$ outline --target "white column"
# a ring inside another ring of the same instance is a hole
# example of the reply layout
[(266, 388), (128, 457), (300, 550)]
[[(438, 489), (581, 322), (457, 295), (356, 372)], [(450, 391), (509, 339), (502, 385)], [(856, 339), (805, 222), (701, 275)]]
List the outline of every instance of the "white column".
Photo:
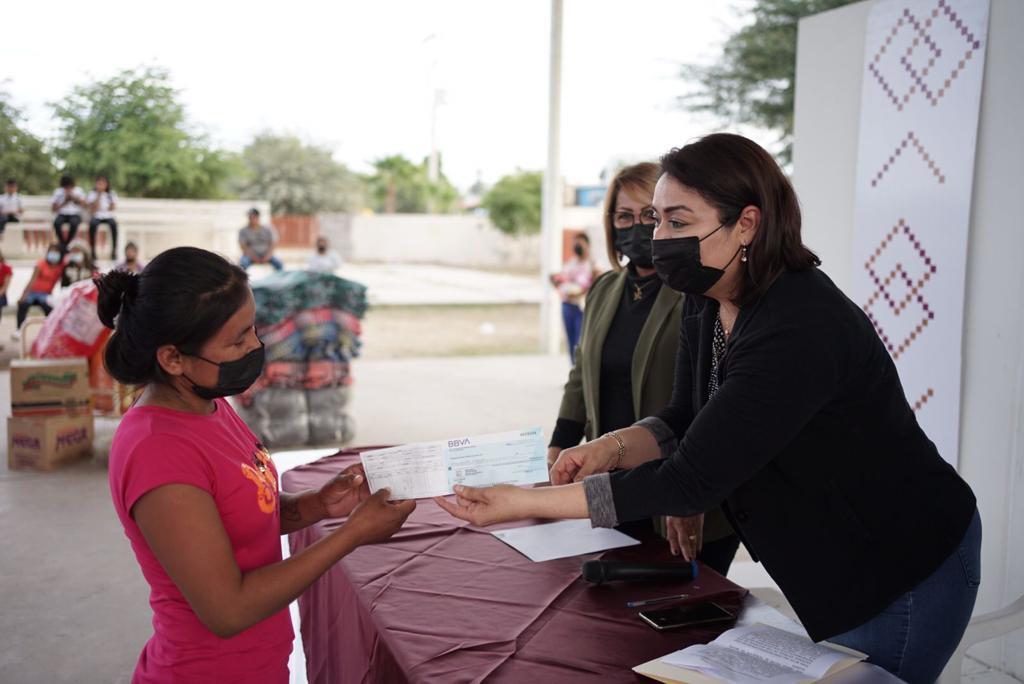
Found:
[(563, 0), (551, 0), (551, 26), (549, 82), (548, 153), (544, 179), (542, 201), (541, 280), (544, 293), (541, 309), (541, 353), (557, 354), (563, 334), (559, 298), (549, 282), (549, 276), (561, 269), (562, 241), (562, 207), (564, 202), (560, 166), (560, 121), (562, 32)]

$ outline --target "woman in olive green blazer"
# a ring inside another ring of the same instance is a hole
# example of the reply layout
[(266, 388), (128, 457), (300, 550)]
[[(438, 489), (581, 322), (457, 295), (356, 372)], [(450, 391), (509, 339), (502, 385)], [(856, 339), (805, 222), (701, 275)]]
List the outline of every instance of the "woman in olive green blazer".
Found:
[[(609, 257), (615, 269), (599, 277), (588, 292), (582, 334), (562, 400), (559, 415), (548, 452), (549, 467), (556, 460), (561, 450), (625, 427), (664, 408), (669, 402), (672, 393), (683, 296), (662, 284), (651, 265), (650, 246), (654, 225), (647, 215), (660, 168), (655, 164), (644, 163), (624, 168), (615, 176), (606, 194), (604, 223)], [(704, 515), (655, 521), (657, 529), (668, 538), (673, 554), (681, 554), (687, 560), (698, 559), (724, 575), (728, 570), (740, 542), (719, 508)], [(630, 258), (628, 266), (619, 265), (622, 257)]]

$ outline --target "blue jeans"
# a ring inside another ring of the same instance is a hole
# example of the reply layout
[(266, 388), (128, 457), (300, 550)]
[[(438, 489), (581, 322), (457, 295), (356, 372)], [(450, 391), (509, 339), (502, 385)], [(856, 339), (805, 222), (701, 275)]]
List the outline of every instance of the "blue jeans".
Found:
[(16, 326), (19, 331), (27, 317), (27, 314), (31, 306), (39, 306), (47, 317), (53, 309), (48, 303), (49, 293), (35, 291), (31, 291), (25, 296), (24, 300), (19, 302), (16, 317), (17, 317)]
[[(283, 263), (275, 256), (270, 256), (267, 261), (276, 271), (280, 271), (284, 269)], [(245, 271), (254, 263), (247, 255), (243, 255), (240, 260), (240, 265)]]
[(874, 618), (852, 630), (827, 640), (869, 654), (869, 661), (911, 684), (935, 681), (958, 646), (972, 614), (980, 582), (980, 553), (982, 530), (980, 517), (976, 511), (967, 531), (958, 547), (931, 576), (892, 603)]
[(562, 302), (562, 312), (563, 320), (567, 336), (570, 359), (571, 363), (575, 364), (575, 358), (576, 348), (579, 342), (582, 326), (583, 314), (582, 310), (578, 305), (567, 302)]

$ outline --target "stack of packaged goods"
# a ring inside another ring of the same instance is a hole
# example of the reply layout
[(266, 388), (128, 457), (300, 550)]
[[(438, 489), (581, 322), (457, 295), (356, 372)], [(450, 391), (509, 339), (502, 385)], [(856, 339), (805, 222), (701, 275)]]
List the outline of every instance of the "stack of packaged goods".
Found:
[(360, 351), (361, 320), (367, 308), (365, 286), (330, 274), (300, 271), (277, 273), (253, 283), (257, 331), (265, 346), (266, 364), (262, 375), (252, 387), (235, 401), (238, 412), (265, 445), (272, 447), (305, 445), (339, 445), (350, 441), (354, 434), (354, 423), (345, 410), (350, 399), (352, 379), (350, 364)]
[(88, 359), (89, 374), (88, 378), (91, 389), (93, 408), (100, 412), (119, 414), (128, 408), (133, 398), (132, 392), (116, 383), (105, 370), (103, 360), (105, 345), (111, 331), (100, 322), (97, 312), (98, 289), (93, 282), (88, 280), (79, 282), (66, 289), (65, 293), (50, 315), (45, 318), (39, 332), (32, 345), (31, 356), (35, 358), (55, 359), (79, 357)]
[(91, 453), (94, 433), (88, 365), (85, 358), (64, 358), (60, 359), (16, 360), (11, 362), (10, 378), (11, 384), (12, 417), (8, 419), (8, 465), (10, 469), (29, 468), (48, 470)]
[(50, 315), (43, 320), (31, 348), (31, 358), (11, 361), (11, 416), (8, 420), (8, 460), (10, 468), (32, 468), (50, 470), (64, 463), (92, 453), (94, 430), (93, 410), (101, 399), (111, 399), (94, 382), (96, 374), (89, 362), (101, 352), (109, 333), (97, 316), (97, 287), (90, 281), (82, 281), (68, 288)]

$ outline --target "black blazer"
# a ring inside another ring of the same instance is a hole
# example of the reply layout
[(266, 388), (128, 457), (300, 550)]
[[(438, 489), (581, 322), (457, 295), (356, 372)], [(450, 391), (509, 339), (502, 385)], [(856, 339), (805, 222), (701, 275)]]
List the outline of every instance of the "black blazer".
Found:
[(759, 300), (741, 310), (719, 369), (720, 389), (705, 406), (703, 399), (710, 373), (711, 339), (718, 303), (702, 297), (685, 298), (673, 398), (660, 415), (681, 440), (672, 456), (610, 475), (617, 519), (624, 522), (657, 514), (692, 515), (721, 503), (748, 549), (777, 582), (812, 637), (818, 641), (847, 631), (878, 615), (889, 603), (927, 578), (957, 548), (973, 516), (976, 502), (971, 490), (922, 431), (906, 399), (894, 364), (866, 315), (819, 270), (783, 274)]

